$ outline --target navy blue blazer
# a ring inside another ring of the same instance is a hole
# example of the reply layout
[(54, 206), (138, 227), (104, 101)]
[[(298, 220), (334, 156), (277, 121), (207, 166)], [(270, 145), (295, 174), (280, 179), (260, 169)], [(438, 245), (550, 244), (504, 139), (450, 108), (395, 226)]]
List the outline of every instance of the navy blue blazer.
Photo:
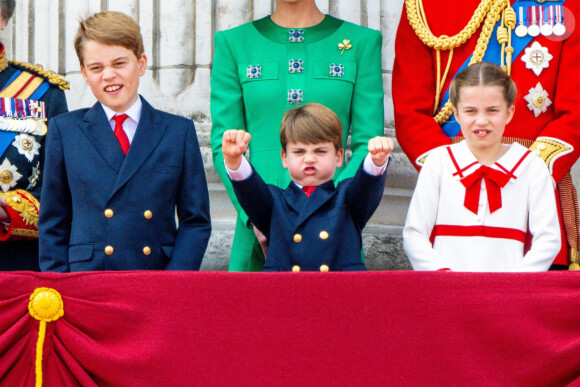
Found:
[[(143, 105), (140, 121), (126, 157), (112, 131), (101, 104), (97, 102), (91, 109), (82, 109), (58, 116), (50, 122), (46, 142), (46, 159), (39, 222), (41, 270), (67, 272), (97, 270), (163, 270), (199, 270), (211, 232), (208, 191), (199, 145), (192, 120), (155, 110), (141, 97)], [(176, 208), (179, 221), (176, 226)]]
[(353, 178), (345, 179), (335, 188), (333, 180), (317, 187), (309, 198), (293, 181), (284, 190), (273, 185), (266, 184), (255, 170), (249, 178), (241, 181), (232, 181), (235, 193), (242, 207), (256, 227), (268, 238), (269, 244), (264, 271), (291, 271), (294, 265), (298, 265), (302, 271), (319, 271), (322, 265), (327, 265), (331, 271), (355, 271), (366, 270), (361, 258), (362, 240), (361, 231), (378, 206), (382, 197), (387, 173), (377, 176), (368, 175), (361, 166)]

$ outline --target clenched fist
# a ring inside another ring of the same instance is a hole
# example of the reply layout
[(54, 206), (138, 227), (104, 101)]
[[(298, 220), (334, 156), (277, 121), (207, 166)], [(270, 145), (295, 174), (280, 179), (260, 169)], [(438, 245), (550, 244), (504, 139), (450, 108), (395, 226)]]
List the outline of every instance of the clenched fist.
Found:
[(243, 155), (247, 150), (251, 135), (247, 132), (243, 130), (238, 130), (232, 129), (224, 132), (222, 143), (222, 151), (227, 168), (236, 171), (240, 166)]
[(392, 139), (387, 137), (378, 136), (369, 140), (368, 146), (368, 150), (371, 156), (371, 158), (375, 166), (379, 167), (383, 165), (387, 160), (389, 155), (394, 148), (394, 143)]

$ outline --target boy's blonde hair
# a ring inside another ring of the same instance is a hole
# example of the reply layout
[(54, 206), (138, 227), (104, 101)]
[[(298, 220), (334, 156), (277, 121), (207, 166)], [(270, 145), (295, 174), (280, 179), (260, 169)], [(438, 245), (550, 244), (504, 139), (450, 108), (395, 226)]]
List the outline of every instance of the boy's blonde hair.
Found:
[(83, 56), (83, 47), (85, 42), (91, 40), (104, 44), (122, 46), (133, 52), (138, 59), (144, 54), (144, 46), (139, 24), (129, 16), (123, 13), (114, 11), (106, 11), (95, 14), (84, 20), (80, 21), (78, 30), (74, 40), (74, 47), (82, 67), (84, 65)]
[(343, 129), (340, 120), (332, 110), (318, 103), (306, 103), (308, 104), (288, 110), (283, 117), (280, 132), (280, 139), (282, 147), (285, 153), (287, 144), (293, 143), (316, 144), (326, 142), (332, 142), (337, 152), (342, 148), (342, 139)]
[(459, 92), (462, 87), (479, 86), (498, 86), (501, 88), (503, 95), (508, 107), (510, 107), (514, 104), (517, 94), (517, 87), (512, 79), (502, 68), (495, 64), (488, 62), (481, 62), (471, 65), (459, 73), (451, 83), (449, 97), (453, 106), (457, 109), (459, 101)]

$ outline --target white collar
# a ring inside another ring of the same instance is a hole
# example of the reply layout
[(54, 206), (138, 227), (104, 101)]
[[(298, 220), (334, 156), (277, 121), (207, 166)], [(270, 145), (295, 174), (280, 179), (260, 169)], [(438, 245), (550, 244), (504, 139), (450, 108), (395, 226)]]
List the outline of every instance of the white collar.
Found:
[(140, 118), (143, 104), (141, 99), (139, 95), (134, 104), (130, 106), (127, 110), (121, 113), (116, 112), (108, 107), (101, 103), (101, 105), (107, 117), (107, 121), (111, 121), (115, 115), (121, 114), (125, 114), (129, 116), (132, 120), (138, 123)]
[[(467, 142), (464, 140), (459, 143), (448, 146), (454, 158), (448, 157), (449, 162), (448, 164), (453, 175), (457, 179), (467, 176), (474, 172), (482, 166), (477, 160), (467, 145)], [(523, 146), (514, 142), (503, 156), (489, 167), (505, 173), (511, 172), (514, 179), (518, 177), (530, 160), (529, 150)], [(461, 174), (457, 173), (457, 167), (461, 170)], [(453, 162), (453, 158), (456, 161), (457, 165)]]

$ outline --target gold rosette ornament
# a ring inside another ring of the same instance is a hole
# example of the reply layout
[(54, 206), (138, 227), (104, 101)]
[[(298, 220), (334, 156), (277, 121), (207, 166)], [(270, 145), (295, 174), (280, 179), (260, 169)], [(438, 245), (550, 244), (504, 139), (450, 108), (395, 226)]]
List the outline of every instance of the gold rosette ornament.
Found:
[(39, 334), (36, 349), (36, 360), (35, 364), (36, 370), (36, 387), (42, 386), (42, 361), (43, 347), (46, 331), (46, 324), (57, 320), (64, 315), (64, 310), (62, 297), (56, 290), (49, 288), (37, 288), (30, 297), (30, 301), (28, 307), (31, 316), (40, 321), (39, 330)]

